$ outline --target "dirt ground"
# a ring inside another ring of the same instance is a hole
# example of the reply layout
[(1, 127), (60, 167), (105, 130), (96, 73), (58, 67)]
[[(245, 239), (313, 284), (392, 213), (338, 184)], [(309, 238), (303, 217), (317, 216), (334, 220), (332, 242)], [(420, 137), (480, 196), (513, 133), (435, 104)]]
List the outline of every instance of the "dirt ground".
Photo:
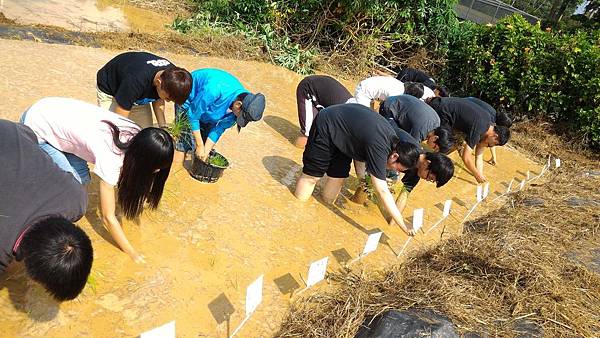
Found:
[[(243, 319), (246, 286), (264, 273), (263, 302), (240, 332), (239, 337), (268, 337), (275, 333), (295, 291), (304, 287), (308, 266), (312, 262), (326, 256), (330, 257), (329, 271), (335, 271), (361, 252), (369, 233), (381, 230), (386, 234), (380, 248), (356, 264), (371, 268), (378, 268), (391, 264), (415, 248), (434, 243), (444, 237), (459, 233), (462, 221), (475, 201), (476, 183), (457, 160), (457, 174), (444, 188), (436, 189), (432, 184), (422, 183), (412, 194), (404, 217), (411, 216), (413, 208), (425, 208), (425, 229), (406, 245), (407, 237), (399, 228), (389, 227), (375, 205), (360, 206), (346, 200), (356, 186), (356, 180), (350, 179), (336, 206), (325, 206), (315, 199), (305, 203), (298, 202), (291, 192), (301, 168), (301, 151), (290, 144), (298, 132), (295, 98), (295, 87), (302, 77), (282, 68), (257, 62), (159, 53), (189, 70), (206, 67), (218, 67), (234, 73), (251, 91), (264, 93), (268, 100), (263, 121), (251, 124), (239, 134), (234, 130), (228, 130), (216, 148), (233, 163), (218, 184), (200, 184), (183, 171), (173, 172), (169, 178), (164, 199), (156, 212), (147, 212), (136, 222), (124, 221), (123, 226), (130, 241), (147, 259), (147, 265), (137, 265), (115, 247), (99, 219), (97, 179), (89, 187), (89, 211), (78, 223), (92, 239), (95, 255), (91, 283), (77, 300), (58, 305), (46, 296), (41, 288), (25, 279), (22, 265), (14, 264), (0, 279), (0, 324), (3, 336), (40, 337), (92, 336), (97, 337), (133, 336), (174, 319), (180, 337), (222, 337), (231, 332)], [(0, 61), (4, 66), (0, 89), (0, 118), (16, 120), (29, 105), (42, 97), (59, 96), (71, 97), (95, 103), (95, 76), (97, 69), (119, 52), (95, 48), (38, 43), (29, 41), (0, 40)], [(499, 202), (492, 202), (498, 191), (504, 191), (512, 179), (522, 180), (528, 172), (539, 173), (542, 167), (508, 146), (498, 150), (500, 162), (496, 167), (486, 165), (486, 175), (491, 183), (491, 197), (477, 208), (475, 215), (497, 207)], [(449, 218), (432, 231), (425, 234), (441, 217), (440, 203), (454, 198), (453, 210)], [(327, 282), (322, 282), (317, 288), (327, 288)], [(356, 83), (347, 83), (350, 89)]]

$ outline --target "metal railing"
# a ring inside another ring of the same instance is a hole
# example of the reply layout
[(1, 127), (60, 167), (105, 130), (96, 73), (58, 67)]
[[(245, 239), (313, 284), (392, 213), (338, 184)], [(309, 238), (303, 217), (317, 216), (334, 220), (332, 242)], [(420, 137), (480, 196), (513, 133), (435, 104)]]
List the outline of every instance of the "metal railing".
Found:
[(541, 20), (540, 19), (523, 11), (497, 0), (459, 0), (455, 8), (458, 17), (465, 20), (469, 20), (481, 24), (494, 23), (498, 20), (516, 13), (521, 15), (528, 21), (533, 24)]

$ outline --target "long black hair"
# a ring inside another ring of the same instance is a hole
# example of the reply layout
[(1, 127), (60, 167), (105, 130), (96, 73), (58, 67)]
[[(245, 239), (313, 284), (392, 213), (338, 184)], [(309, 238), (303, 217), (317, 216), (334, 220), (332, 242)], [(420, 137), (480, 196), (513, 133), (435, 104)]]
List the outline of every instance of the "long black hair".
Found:
[(164, 129), (150, 127), (141, 130), (127, 142), (120, 141), (121, 130), (111, 122), (105, 120), (111, 129), (114, 143), (118, 148), (124, 151), (124, 157), (123, 164), (117, 185), (118, 189), (118, 203), (127, 218), (131, 219), (140, 215), (146, 201), (151, 209), (155, 209), (158, 205), (162, 196), (165, 183), (168, 177), (173, 159), (174, 151), (173, 139)]

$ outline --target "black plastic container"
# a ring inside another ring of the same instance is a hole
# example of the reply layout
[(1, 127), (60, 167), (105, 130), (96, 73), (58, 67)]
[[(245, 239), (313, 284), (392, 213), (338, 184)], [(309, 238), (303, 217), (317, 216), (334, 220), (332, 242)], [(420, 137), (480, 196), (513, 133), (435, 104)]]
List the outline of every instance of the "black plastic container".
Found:
[[(222, 155), (213, 150), (208, 158), (207, 162), (205, 162), (199, 158), (194, 155), (190, 172), (190, 174), (193, 178), (202, 182), (210, 183), (214, 183), (222, 176), (224, 171), (229, 165), (228, 160)], [(220, 159), (223, 165), (209, 164), (215, 157)]]

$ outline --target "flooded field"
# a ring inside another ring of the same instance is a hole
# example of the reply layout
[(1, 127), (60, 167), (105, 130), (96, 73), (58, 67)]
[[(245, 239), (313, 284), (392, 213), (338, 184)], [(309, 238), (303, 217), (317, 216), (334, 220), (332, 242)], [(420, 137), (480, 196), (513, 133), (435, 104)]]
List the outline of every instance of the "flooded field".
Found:
[(40, 24), (56, 26), (75, 31), (113, 31), (158, 32), (165, 30), (165, 26), (172, 22), (173, 16), (160, 14), (147, 10), (135, 7), (123, 0), (46, 0), (42, 1), (36, 0), (0, 0), (0, 10), (7, 18), (12, 19), (22, 24)]
[[(456, 153), (452, 157), (458, 165), (456, 176), (443, 188), (437, 189), (431, 184), (420, 184), (411, 195), (405, 216), (411, 216), (413, 208), (425, 208), (425, 229), (405, 246), (408, 237), (398, 228), (389, 227), (375, 205), (364, 206), (354, 204), (347, 199), (356, 186), (356, 181), (350, 178), (336, 206), (326, 206), (313, 199), (306, 203), (297, 202), (291, 191), (300, 172), (302, 152), (291, 144), (298, 131), (294, 89), (302, 77), (285, 69), (261, 63), (166, 54), (173, 62), (190, 70), (205, 67), (220, 67), (236, 75), (250, 90), (264, 93), (268, 100), (263, 121), (251, 124), (239, 134), (233, 129), (225, 133), (217, 148), (229, 159), (231, 166), (217, 184), (202, 184), (192, 179), (185, 170), (174, 171), (167, 182), (165, 198), (157, 211), (145, 213), (138, 222), (123, 222), (125, 232), (132, 243), (147, 259), (146, 265), (137, 265), (114, 246), (99, 217), (97, 182), (93, 182), (89, 190), (90, 202), (86, 216), (78, 223), (92, 238), (95, 257), (90, 284), (77, 300), (58, 305), (24, 277), (22, 264), (12, 264), (8, 273), (0, 277), (0, 324), (2, 336), (35, 337), (100, 337), (133, 336), (175, 319), (179, 337), (225, 337), (243, 320), (246, 286), (264, 273), (264, 301), (240, 333), (239, 337), (269, 337), (276, 331), (290, 300), (304, 285), (309, 264), (328, 255), (330, 271), (338, 269), (361, 252), (369, 233), (383, 230), (385, 234), (378, 250), (353, 265), (372, 269), (396, 262), (397, 256), (460, 232), (461, 222), (475, 201), (476, 184), (472, 176), (466, 173)], [(27, 106), (44, 96), (61, 96), (72, 97), (95, 103), (95, 75), (97, 70), (118, 52), (99, 49), (8, 40), (0, 40), (2, 64), (9, 65), (0, 84), (0, 118), (16, 120)], [(495, 192), (504, 190), (511, 179), (523, 180), (529, 170), (539, 173), (541, 167), (507, 147), (498, 150), (500, 163), (495, 167), (486, 164), (486, 175), (491, 182), (490, 198), (477, 209), (476, 214), (497, 206)], [(454, 198), (453, 210), (449, 218), (432, 231), (427, 231), (441, 216), (440, 203)], [(316, 287), (325, 288), (327, 283), (323, 282)]]

